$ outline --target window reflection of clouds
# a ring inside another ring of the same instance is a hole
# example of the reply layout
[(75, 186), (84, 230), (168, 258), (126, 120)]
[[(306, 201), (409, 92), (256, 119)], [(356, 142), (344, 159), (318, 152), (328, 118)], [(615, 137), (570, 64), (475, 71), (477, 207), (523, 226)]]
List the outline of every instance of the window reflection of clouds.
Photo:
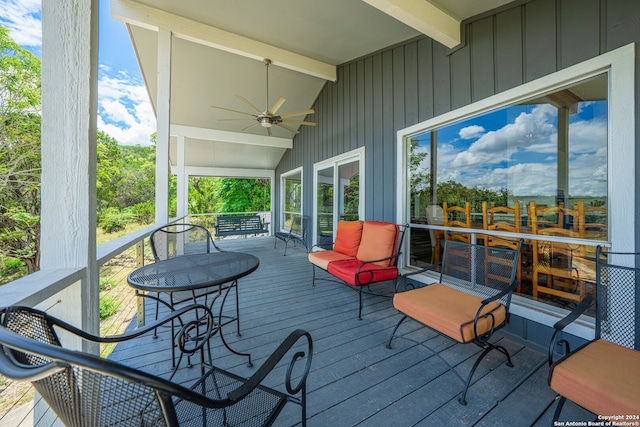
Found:
[[(506, 188), (516, 196), (538, 195), (553, 196), (557, 191), (557, 136), (558, 111), (555, 106), (548, 104), (512, 106), (460, 122), (451, 124), (438, 129), (438, 182), (457, 181), (468, 187), (476, 187), (496, 191)], [(607, 101), (591, 101), (579, 103), (578, 111), (570, 116), (569, 137), (569, 191), (571, 196), (607, 196)], [(420, 135), (420, 152), (429, 152), (429, 132)], [(430, 160), (428, 155), (419, 168), (428, 172)]]

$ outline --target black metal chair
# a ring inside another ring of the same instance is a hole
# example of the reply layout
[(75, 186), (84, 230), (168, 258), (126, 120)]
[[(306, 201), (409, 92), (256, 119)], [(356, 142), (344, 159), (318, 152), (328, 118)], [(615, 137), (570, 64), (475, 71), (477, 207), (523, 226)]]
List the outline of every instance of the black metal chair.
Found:
[[(623, 416), (622, 422), (633, 419), (637, 423), (640, 413), (640, 341), (638, 331), (640, 325), (637, 300), (637, 285), (640, 281), (640, 253), (603, 252), (600, 246), (596, 250), (596, 278), (595, 337), (572, 352), (568, 337), (563, 335), (564, 329), (592, 306), (593, 295), (589, 293), (571, 313), (554, 325), (555, 330), (549, 346), (549, 385), (559, 396), (553, 420), (557, 422), (565, 402), (569, 400), (595, 414)], [(554, 361), (554, 353), (559, 345), (565, 355)], [(636, 418), (623, 418), (627, 416)]]
[(518, 285), (515, 278), (521, 243), (516, 250), (502, 247), (490, 247), (466, 243), (454, 240), (445, 240), (445, 244), (439, 282), (395, 294), (393, 304), (403, 315), (395, 327), (387, 344), (390, 349), (393, 338), (401, 324), (408, 318), (415, 320), (435, 331), (460, 343), (474, 343), (483, 349), (473, 366), (465, 382), (448, 362), (435, 352), (449, 367), (452, 372), (465, 384), (459, 402), (466, 406), (466, 395), (474, 373), (479, 364), (491, 350), (497, 350), (506, 356), (508, 366), (513, 366), (507, 349), (490, 341), (495, 332), (509, 323), (509, 310), (512, 293)]
[[(86, 353), (66, 349), (61, 346), (56, 330), (63, 330), (91, 342), (120, 342), (140, 335), (191, 310), (205, 310), (208, 326), (193, 336), (186, 332), (182, 336), (192, 337), (183, 341), (185, 351), (200, 351), (204, 363), (204, 345), (212, 331), (213, 315), (204, 305), (196, 305), (173, 312), (169, 317), (133, 333), (115, 337), (97, 337), (86, 333), (41, 311), (25, 307), (10, 307), (0, 311), (0, 374), (16, 381), (30, 381), (64, 424), (71, 427), (115, 426), (242, 425), (272, 425), (286, 403), (291, 402), (301, 405), (302, 425), (306, 425), (306, 384), (313, 353), (311, 336), (306, 331), (296, 330), (286, 338), (248, 380), (221, 369), (202, 364), (202, 375), (190, 388), (130, 367)], [(286, 393), (262, 385), (263, 381), (287, 354), (292, 354), (285, 378)], [(202, 325), (197, 321), (185, 323), (183, 331), (192, 330), (193, 324)], [(306, 364), (296, 369), (297, 363), (306, 357)]]
[(274, 243), (274, 249), (276, 248), (276, 244), (279, 239), (285, 242), (285, 247), (284, 256), (286, 256), (287, 247), (289, 242), (293, 241), (294, 243), (299, 242), (307, 249), (307, 230), (309, 218), (308, 216), (301, 216), (297, 215), (292, 218), (290, 227), (288, 231), (277, 231), (273, 234), (275, 238)]

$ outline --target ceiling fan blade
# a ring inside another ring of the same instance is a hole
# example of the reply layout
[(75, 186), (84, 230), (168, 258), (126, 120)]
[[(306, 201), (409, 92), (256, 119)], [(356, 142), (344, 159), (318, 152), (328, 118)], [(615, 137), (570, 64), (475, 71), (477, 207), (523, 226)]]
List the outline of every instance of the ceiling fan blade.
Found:
[(241, 132), (247, 130), (252, 127), (258, 124), (257, 120), (256, 122), (240, 130)]
[(295, 134), (299, 134), (299, 132), (297, 130), (282, 123), (278, 123), (277, 126), (279, 126)]
[(251, 115), (253, 116), (249, 118), (229, 118), (217, 119), (217, 121), (240, 121), (255, 120), (255, 116)]
[(316, 126), (316, 123), (312, 122), (305, 121), (301, 120), (283, 119), (283, 122), (288, 123), (311, 126)]
[(259, 114), (262, 114), (262, 111), (261, 111), (254, 105), (249, 101), (243, 97), (239, 95), (236, 95), (236, 97), (242, 101), (247, 105), (253, 110)]
[(268, 112), (274, 115), (276, 115), (276, 113), (286, 101), (286, 99), (282, 97), (280, 97), (272, 106), (269, 110)]
[(227, 108), (218, 106), (211, 105), (213, 106), (210, 107), (220, 109), (233, 112), (236, 113), (248, 115), (254, 117), (256, 116), (253, 114), (237, 110)]
[(307, 109), (309, 110), (303, 110), (295, 112), (280, 114), (280, 117), (283, 118), (298, 116), (301, 116), (310, 114), (314, 114), (316, 112), (312, 109)]

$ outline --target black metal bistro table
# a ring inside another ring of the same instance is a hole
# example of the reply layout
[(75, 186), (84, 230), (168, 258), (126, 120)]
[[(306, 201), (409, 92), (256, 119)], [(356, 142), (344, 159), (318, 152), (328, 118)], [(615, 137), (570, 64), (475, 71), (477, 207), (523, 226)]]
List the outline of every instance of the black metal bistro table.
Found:
[[(242, 356), (247, 356), (251, 366), (251, 356), (247, 353), (241, 353), (231, 348), (225, 340), (222, 331), (222, 326), (236, 321), (238, 334), (240, 333), (237, 284), (239, 279), (255, 271), (259, 265), (259, 258), (249, 254), (236, 252), (214, 252), (183, 255), (149, 264), (132, 271), (127, 278), (129, 285), (134, 288), (137, 296), (153, 299), (174, 310), (173, 305), (158, 296), (162, 293), (172, 294), (178, 292), (189, 293), (195, 304), (197, 298), (203, 295), (202, 291), (212, 287), (218, 287), (210, 303), (210, 309), (220, 295), (222, 297), (218, 314), (216, 328), (224, 345), (229, 351)], [(236, 312), (235, 317), (223, 316), (223, 306), (231, 289), (235, 289), (236, 299)], [(174, 351), (173, 358), (173, 366), (177, 368)], [(150, 293), (156, 293), (157, 297)]]

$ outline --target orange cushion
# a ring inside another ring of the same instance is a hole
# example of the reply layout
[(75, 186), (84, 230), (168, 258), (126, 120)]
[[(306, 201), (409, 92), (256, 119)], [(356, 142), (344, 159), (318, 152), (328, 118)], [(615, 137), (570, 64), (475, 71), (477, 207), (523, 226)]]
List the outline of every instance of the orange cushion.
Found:
[(360, 243), (363, 229), (363, 225), (361, 221), (346, 221), (342, 220), (338, 222), (337, 231), (337, 235), (335, 241), (333, 250), (341, 253), (350, 257), (355, 257)]
[[(440, 283), (436, 283), (428, 286), (395, 294), (393, 301), (394, 307), (406, 315), (460, 342), (465, 343), (470, 341), (475, 337), (473, 321), (483, 298), (468, 294)], [(482, 314), (492, 313), (495, 321), (491, 322), (492, 317), (481, 317), (478, 322), (478, 334), (481, 335), (491, 330), (492, 322), (496, 328), (506, 322), (506, 308), (498, 302), (493, 302), (484, 307)]]
[[(399, 228), (397, 224), (387, 222), (369, 221), (365, 221), (363, 225), (362, 236), (359, 247), (357, 251), (356, 258), (363, 261), (369, 261), (383, 259), (395, 255), (396, 245), (399, 232)], [(394, 264), (395, 260), (391, 259), (376, 263), (383, 266), (388, 266)]]
[(553, 390), (577, 404), (598, 415), (621, 415), (640, 414), (640, 356), (640, 352), (600, 339), (588, 344), (560, 362), (553, 368), (550, 385)]
[(323, 251), (311, 252), (308, 255), (309, 261), (320, 268), (327, 270), (329, 263), (333, 261), (342, 260), (348, 260), (354, 258), (338, 252), (330, 250)]
[(363, 266), (363, 262), (356, 259), (338, 260), (328, 264), (328, 272), (334, 276), (342, 280), (352, 286), (358, 286), (367, 285), (374, 283), (396, 279), (398, 275), (398, 270), (395, 266), (387, 267), (374, 264), (367, 264)]

